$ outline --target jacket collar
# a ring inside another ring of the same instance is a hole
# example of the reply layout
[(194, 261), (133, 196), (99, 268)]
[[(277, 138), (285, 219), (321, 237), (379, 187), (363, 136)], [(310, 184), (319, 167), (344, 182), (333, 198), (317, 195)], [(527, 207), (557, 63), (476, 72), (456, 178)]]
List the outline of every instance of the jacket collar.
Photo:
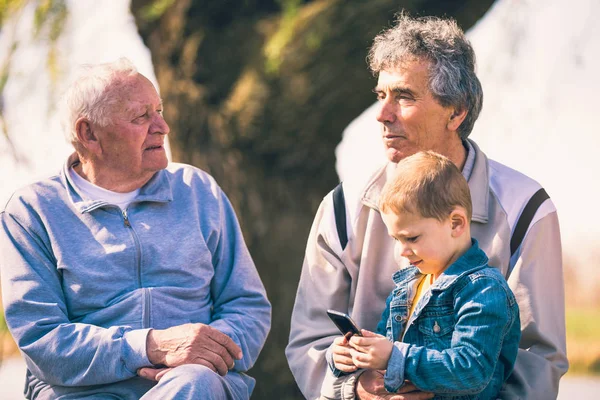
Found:
[(472, 215), (472, 221), (483, 223), (487, 223), (489, 219), (489, 198), (490, 194), (489, 179), (489, 163), (487, 157), (473, 140), (467, 139), (469, 143), (475, 151), (475, 162), (470, 176), (468, 182), (471, 194), (473, 210)]
[[(74, 165), (80, 161), (77, 153), (72, 153), (63, 166), (61, 173), (61, 180), (74, 207), (81, 213), (85, 213), (90, 212), (98, 208), (112, 205), (104, 200), (92, 200), (83, 195), (73, 182), (69, 174), (69, 169)], [(169, 202), (173, 200), (172, 190), (168, 173), (164, 169), (156, 173), (141, 189), (134, 202), (142, 202), (146, 201), (153, 202)]]
[[(475, 153), (475, 161), (468, 182), (471, 194), (473, 208), (472, 217), (472, 221), (483, 223), (487, 223), (489, 219), (488, 215), (489, 211), (489, 181), (488, 160), (485, 154), (482, 152), (474, 141), (467, 139)], [(375, 210), (379, 211), (378, 203), (381, 192), (387, 180), (391, 178), (397, 164), (389, 162), (382, 168), (372, 176), (362, 193), (361, 198), (361, 202), (365, 205)]]
[[(472, 245), (467, 251), (445, 270), (433, 284), (432, 290), (445, 290), (457, 281), (461, 277), (481, 269), (487, 267), (488, 259), (486, 255), (480, 248), (476, 239), (472, 238)], [(393, 274), (393, 279), (396, 285), (411, 281), (423, 275), (416, 267), (411, 266), (397, 271)]]

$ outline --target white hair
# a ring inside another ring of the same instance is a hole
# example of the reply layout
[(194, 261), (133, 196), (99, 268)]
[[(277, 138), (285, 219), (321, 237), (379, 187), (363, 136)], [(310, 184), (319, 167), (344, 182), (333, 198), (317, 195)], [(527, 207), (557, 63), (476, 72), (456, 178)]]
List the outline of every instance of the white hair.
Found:
[(110, 63), (82, 65), (77, 76), (65, 93), (63, 101), (63, 127), (67, 140), (77, 148), (77, 142), (76, 123), (79, 118), (87, 118), (90, 122), (104, 126), (109, 125), (112, 120), (111, 114), (114, 106), (118, 103), (119, 99), (116, 95), (120, 87), (125, 83), (127, 79), (139, 73), (133, 63), (128, 58), (121, 58), (118, 60)]

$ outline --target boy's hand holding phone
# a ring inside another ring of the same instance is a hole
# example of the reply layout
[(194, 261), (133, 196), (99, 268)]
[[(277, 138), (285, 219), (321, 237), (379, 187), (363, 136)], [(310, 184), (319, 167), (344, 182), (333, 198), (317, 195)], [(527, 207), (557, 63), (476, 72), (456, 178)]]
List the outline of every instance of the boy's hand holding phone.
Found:
[(393, 347), (393, 343), (389, 341), (386, 337), (363, 329), (361, 330), (362, 336), (355, 335), (350, 338), (349, 343), (353, 350), (351, 352), (353, 365), (359, 368), (382, 370), (387, 369), (388, 362), (392, 352)]

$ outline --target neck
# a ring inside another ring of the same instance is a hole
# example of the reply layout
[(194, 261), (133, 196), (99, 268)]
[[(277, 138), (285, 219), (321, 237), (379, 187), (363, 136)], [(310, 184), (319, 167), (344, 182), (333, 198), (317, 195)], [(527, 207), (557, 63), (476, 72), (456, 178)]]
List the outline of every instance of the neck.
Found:
[(457, 247), (447, 263), (444, 269), (435, 274), (434, 275), (433, 280), (435, 280), (447, 269), (471, 248), (472, 244), (471, 239), (470, 232), (466, 232), (458, 238)]
[(451, 161), (462, 171), (467, 157), (467, 151), (464, 146), (460, 138), (456, 132), (453, 137), (447, 144), (443, 153), (447, 158)]
[(104, 189), (119, 193), (129, 193), (142, 187), (152, 178), (153, 174), (149, 174), (149, 176), (143, 176), (132, 181), (131, 178), (125, 179), (120, 178), (119, 174), (112, 171), (102, 171), (97, 169), (90, 162), (80, 158), (80, 162), (73, 167), (77, 174), (91, 183)]

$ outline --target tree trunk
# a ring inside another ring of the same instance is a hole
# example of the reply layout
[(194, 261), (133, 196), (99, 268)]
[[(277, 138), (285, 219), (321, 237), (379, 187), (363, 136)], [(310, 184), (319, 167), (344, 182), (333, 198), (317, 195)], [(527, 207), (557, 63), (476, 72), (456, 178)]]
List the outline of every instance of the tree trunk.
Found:
[(132, 10), (143, 39), (150, 50), (165, 107), (165, 117), (171, 128), (170, 141), (174, 160), (195, 165), (212, 174), (229, 197), (238, 215), (245, 238), (273, 305), (273, 324), (267, 343), (251, 375), (258, 380), (253, 399), (301, 399), (287, 364), (283, 351), (288, 341), (290, 319), (308, 233), (316, 210), (323, 197), (337, 184), (334, 150), (346, 125), (375, 100), (371, 90), (377, 82), (368, 71), (365, 59), (373, 37), (393, 21), (393, 15), (402, 8), (421, 15), (452, 15), (465, 30), (476, 22), (491, 5), (491, 0), (448, 1), (338, 0), (305, 1), (297, 0), (244, 1), (178, 0), (164, 11), (155, 5), (170, 1), (132, 0)]

